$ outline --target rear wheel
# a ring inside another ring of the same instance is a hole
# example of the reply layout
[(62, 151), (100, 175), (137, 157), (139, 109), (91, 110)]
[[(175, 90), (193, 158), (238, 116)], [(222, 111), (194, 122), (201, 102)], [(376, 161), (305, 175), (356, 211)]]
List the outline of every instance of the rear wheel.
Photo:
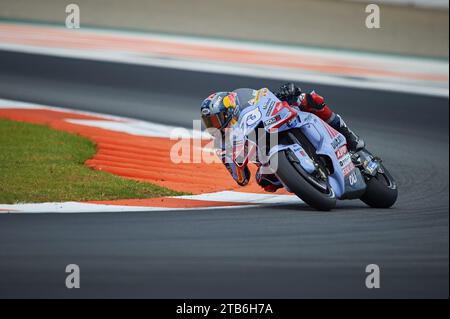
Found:
[(326, 180), (326, 175), (324, 179), (310, 174), (304, 170), (298, 161), (294, 160), (295, 156), (290, 154), (290, 151), (281, 151), (276, 154), (278, 162), (277, 170), (274, 170), (279, 179), (294, 193), (301, 199), (310, 206), (318, 210), (327, 211), (333, 209), (336, 205), (336, 197), (334, 192)]
[(395, 203), (398, 197), (398, 191), (397, 186), (394, 180), (388, 171), (381, 165), (381, 169), (378, 174), (366, 182), (367, 186), (366, 192), (360, 199), (369, 206), (375, 208), (388, 208), (392, 207)]

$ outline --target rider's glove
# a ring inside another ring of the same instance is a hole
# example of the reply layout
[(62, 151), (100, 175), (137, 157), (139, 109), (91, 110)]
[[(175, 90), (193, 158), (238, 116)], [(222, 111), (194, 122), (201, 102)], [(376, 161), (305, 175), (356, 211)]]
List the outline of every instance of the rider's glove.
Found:
[(293, 83), (288, 83), (281, 86), (276, 95), (281, 101), (285, 101), (291, 105), (296, 103), (298, 98), (302, 93), (301, 89), (298, 87)]

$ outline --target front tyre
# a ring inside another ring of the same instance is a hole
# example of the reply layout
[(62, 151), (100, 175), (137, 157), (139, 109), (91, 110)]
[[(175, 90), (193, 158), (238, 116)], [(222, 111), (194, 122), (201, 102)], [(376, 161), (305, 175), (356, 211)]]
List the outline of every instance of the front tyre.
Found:
[(328, 211), (332, 209), (336, 206), (336, 197), (334, 192), (327, 182), (325, 187), (320, 187), (304, 169), (297, 163), (290, 160), (287, 151), (281, 151), (276, 154), (278, 162), (278, 166), (275, 173), (287, 188), (294, 193), (308, 205), (318, 210), (324, 211)]
[(394, 180), (388, 171), (382, 165), (380, 170), (376, 175), (366, 182), (367, 186), (366, 192), (360, 199), (369, 206), (375, 208), (389, 208), (393, 206), (397, 200), (398, 196), (398, 191), (397, 186)]

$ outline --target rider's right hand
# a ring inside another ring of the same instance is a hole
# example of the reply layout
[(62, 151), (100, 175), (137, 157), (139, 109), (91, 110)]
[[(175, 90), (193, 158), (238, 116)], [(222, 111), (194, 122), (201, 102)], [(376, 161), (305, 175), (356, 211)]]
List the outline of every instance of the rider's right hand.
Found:
[(276, 95), (280, 100), (288, 102), (290, 105), (294, 104), (302, 93), (301, 89), (298, 87), (293, 83), (286, 83), (280, 87), (277, 94)]

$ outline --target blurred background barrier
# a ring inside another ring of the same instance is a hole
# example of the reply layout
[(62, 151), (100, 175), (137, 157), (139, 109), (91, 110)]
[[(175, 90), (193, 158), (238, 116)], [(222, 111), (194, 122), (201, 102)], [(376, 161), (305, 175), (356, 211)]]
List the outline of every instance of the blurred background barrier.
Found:
[[(24, 20), (46, 22), (64, 25), (66, 17), (65, 8), (70, 3), (78, 4), (81, 11), (81, 26), (91, 26), (149, 31), (235, 39), (239, 40), (312, 46), (422, 56), (449, 59), (449, 31), (448, 6), (439, 5), (442, 0), (425, 1), (421, 0), (373, 1), (381, 5), (381, 29), (368, 29), (365, 24), (368, 15), (365, 11), (368, 1), (316, 0), (219, 0), (126, 0), (75, 0), (71, 1), (51, 0), (0, 0), (0, 19)], [(400, 5), (413, 3), (419, 5), (425, 2), (439, 4), (430, 8)]]
[(346, 0), (349, 1), (360, 2), (382, 4), (392, 4), (404, 6), (412, 6), (428, 8), (447, 9), (448, 11), (449, 5), (449, 1), (447, 0)]

